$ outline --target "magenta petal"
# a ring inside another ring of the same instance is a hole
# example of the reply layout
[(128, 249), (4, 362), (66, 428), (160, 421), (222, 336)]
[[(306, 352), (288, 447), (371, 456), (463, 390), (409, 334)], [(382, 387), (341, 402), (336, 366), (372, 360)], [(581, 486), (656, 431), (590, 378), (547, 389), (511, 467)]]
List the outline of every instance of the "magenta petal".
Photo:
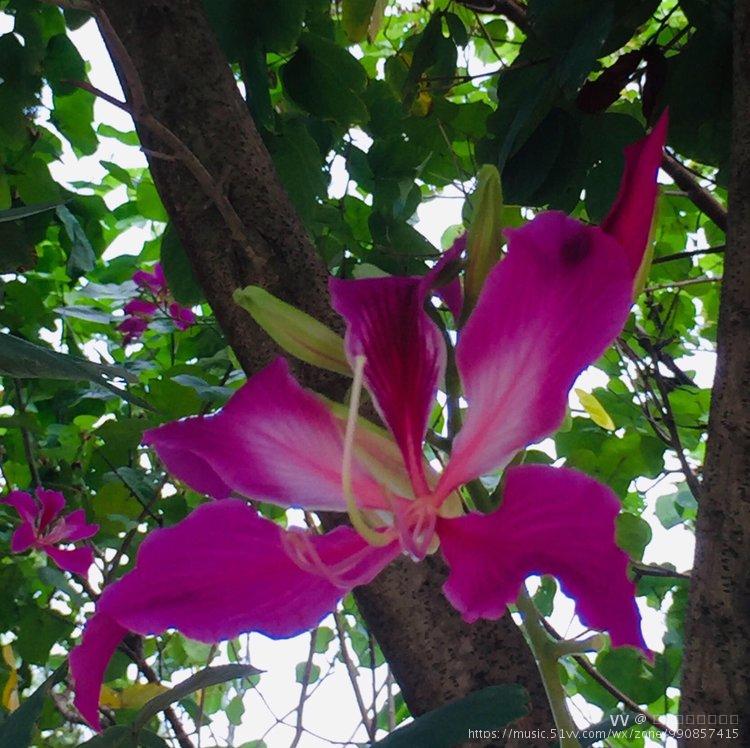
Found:
[(48, 526), (60, 513), (64, 509), (66, 502), (62, 493), (40, 488), (36, 490), (36, 496), (42, 507), (42, 511), (39, 520), (38, 529), (41, 534)]
[(457, 486), (507, 464), (516, 452), (556, 430), (564, 416), (568, 392), (581, 370), (596, 360), (622, 329), (631, 303), (632, 274), (619, 245), (598, 228), (588, 227), (558, 212), (542, 213), (521, 229), (508, 230), (509, 242), (508, 256), (494, 267), (488, 277), (477, 304), (458, 340), (456, 358), (469, 410), (454, 444), (453, 455), (440, 481), (439, 496), (445, 496)]
[(4, 498), (0, 500), (0, 502), (12, 506), (17, 512), (20, 518), (25, 522), (35, 526), (37, 519), (41, 513), (42, 509), (28, 492), (17, 491), (12, 491)]
[(44, 550), (60, 569), (85, 577), (93, 562), (93, 551), (89, 548), (84, 547), (68, 550), (59, 548), (52, 545), (45, 545)]
[[(201, 641), (214, 642), (234, 637), (244, 632), (253, 631), (280, 638), (296, 635), (317, 624), (350, 588), (333, 585), (327, 578), (300, 568), (289, 556), (281, 538), (294, 534), (263, 518), (253, 509), (238, 499), (203, 504), (184, 520), (171, 528), (152, 532), (141, 546), (134, 569), (104, 592), (97, 609), (136, 633), (151, 634), (175, 627), (187, 636)], [(310, 540), (323, 564), (334, 565), (361, 556), (352, 572), (359, 584), (368, 582), (399, 553), (396, 543), (385, 548), (372, 548), (351, 528), (341, 527), (323, 536), (310, 535)]]
[(157, 296), (164, 294), (167, 290), (166, 280), (161, 263), (156, 263), (153, 267), (153, 273), (141, 270), (135, 272), (133, 276), (133, 281), (140, 287), (151, 292)]
[(20, 553), (25, 551), (32, 547), (37, 542), (37, 536), (34, 526), (27, 522), (23, 522), (14, 532), (11, 539), (10, 548), (11, 552), (16, 553)]
[(133, 316), (128, 316), (116, 328), (122, 333), (125, 339), (126, 343), (130, 342), (135, 339), (139, 338), (148, 326), (148, 320), (141, 317)]
[(107, 666), (117, 647), (128, 631), (108, 617), (97, 612), (85, 626), (81, 643), (71, 651), (69, 659), (71, 676), (74, 682), (75, 692), (74, 705), (93, 729), (100, 731), (101, 727), (98, 708), (101, 688)]
[(428, 489), (424, 473), (422, 445), (438, 384), (443, 375), (446, 355), (444, 342), (441, 333), (425, 312), (423, 307), (428, 288), (420, 277), (387, 277), (346, 281), (332, 278), (329, 283), (333, 306), (348, 322), (345, 342), (347, 356), (352, 364), (356, 356), (364, 355), (366, 359), (364, 372), (365, 382), (381, 416), (392, 432), (401, 451), (417, 495), (426, 494)]
[(509, 469), (500, 508), (490, 515), (472, 514), (454, 519), (439, 519), (437, 528), (443, 553), (451, 571), (443, 592), (468, 623), (481, 618), (494, 620), (502, 616), (507, 605), (515, 601), (522, 583), (530, 575), (551, 574), (558, 578), (564, 591), (576, 600), (578, 615), (587, 626), (608, 631), (615, 646), (630, 645), (647, 651), (640, 629), (640, 617), (634, 597), (636, 587), (627, 577), (628, 555), (615, 544), (615, 519), (621, 507), (618, 499), (609, 488), (590, 477), (570, 469), (531, 465)]
[[(301, 387), (290, 374), (285, 359), (278, 358), (239, 389), (219, 412), (213, 415), (176, 421), (145, 433), (144, 442), (153, 446), (171, 473), (196, 489), (218, 498), (226, 498), (233, 490), (246, 496), (288, 506), (345, 511), (341, 484), (341, 471), (343, 460), (343, 426), (317, 396)], [(385, 505), (381, 488), (356, 459), (353, 468), (353, 490), (362, 506), (379, 507)]]
[(156, 313), (159, 308), (157, 304), (153, 302), (138, 298), (135, 298), (126, 303), (122, 310), (127, 314), (145, 317), (149, 317)]
[(662, 161), (668, 126), (668, 115), (665, 111), (648, 136), (625, 148), (625, 167), (618, 194), (612, 208), (600, 227), (619, 242), (626, 252), (632, 273), (636, 274), (641, 264), (650, 233), (658, 190), (657, 178), (659, 167)]
[(90, 524), (86, 522), (85, 513), (83, 509), (78, 509), (67, 515), (64, 519), (63, 533), (60, 539), (68, 542), (72, 542), (93, 537), (98, 531), (100, 527), (96, 524)]
[(190, 308), (184, 307), (176, 303), (171, 303), (169, 306), (169, 314), (175, 325), (180, 330), (186, 330), (196, 322), (196, 317), (194, 313)]
[(451, 247), (443, 253), (437, 262), (423, 278), (423, 283), (427, 291), (434, 288), (434, 292), (445, 304), (451, 312), (456, 321), (460, 318), (463, 306), (463, 293), (460, 279), (458, 273), (445, 284), (442, 277), (446, 273), (454, 274), (451, 271), (453, 266), (460, 261), (461, 254), (465, 251), (467, 240), (467, 234), (465, 233), (455, 239)]

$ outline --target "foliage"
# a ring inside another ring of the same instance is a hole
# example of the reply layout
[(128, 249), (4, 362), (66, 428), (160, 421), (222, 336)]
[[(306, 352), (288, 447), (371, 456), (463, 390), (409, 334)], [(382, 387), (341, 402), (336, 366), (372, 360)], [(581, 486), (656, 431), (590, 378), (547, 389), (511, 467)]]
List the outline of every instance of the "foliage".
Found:
[[(438, 251), (420, 231), (419, 219), (435, 202), (468, 195), (482, 163), (501, 167), (505, 226), (518, 225), (540, 207), (561, 209), (585, 220), (599, 221), (612, 201), (622, 168), (622, 147), (641, 135), (665, 105), (671, 110), (670, 146), (705, 188), (723, 202), (727, 177), (731, 0), (704, 4), (696, 0), (529, 0), (526, 31), (499, 15), (480, 14), (455, 0), (347, 2), (296, 0), (281, 3), (205, 0), (207, 10), (278, 172), (326, 264), (337, 276), (422, 273)], [(137, 134), (100, 120), (93, 93), (74, 84), (88, 75), (77, 30), (87, 16), (31, 0), (1, 0), (0, 52), (0, 336), (2, 476), (5, 487), (27, 489), (37, 481), (58, 491), (100, 525), (97, 568), (89, 583), (62, 573), (35, 554), (9, 555), (14, 514), (0, 504), (0, 643), (11, 643), (17, 655), (22, 707), (13, 713), (0, 709), (0, 737), (33, 712), (31, 745), (68, 746), (90, 737), (65, 708), (67, 689), (58, 685), (55, 700), (40, 701), (77, 636), (97, 588), (126, 571), (149, 528), (177, 523), (204, 498), (170, 481), (162, 466), (138, 444), (145, 428), (220, 406), (244, 379), (186, 260), (147, 168), (136, 166)], [(569, 658), (562, 661), (565, 689), (589, 704), (593, 722), (619, 705), (608, 682), (660, 718), (675, 713), (687, 587), (663, 541), (693, 529), (709, 404), (705, 361), (715, 342), (724, 235), (682, 192), (665, 182), (654, 231), (655, 263), (621, 340), (599, 360), (553, 444), (528, 452), (527, 461), (561, 460), (607, 482), (623, 500), (617, 539), (632, 556), (641, 602), (664, 618), (663, 649), (651, 665), (627, 650), (603, 650), (593, 661), (599, 680)], [(173, 634), (134, 642), (113, 661), (106, 683), (121, 692), (134, 687), (133, 662), (141, 679), (168, 683), (215, 660), (247, 661), (244, 639), (215, 650)], [(169, 318), (156, 317), (137, 345), (125, 346), (116, 327), (123, 305), (136, 294), (131, 275), (161, 258), (175, 299), (199, 310), (198, 324), (180, 332)], [(332, 629), (323, 624), (313, 642), (313, 666), (299, 671), (303, 689), (326, 678), (326, 668), (353, 657), (353, 667), (376, 669), (384, 660), (349, 598)], [(186, 725), (242, 727), (260, 739), (243, 699), (265, 676), (255, 674), (250, 682), (234, 679), (179, 698), (176, 717)], [(400, 695), (392, 692), (386, 707), (376, 706), (375, 727), (388, 731), (409, 715)], [(109, 712), (117, 728), (88, 745), (125, 745), (134, 709)], [(144, 723), (154, 745), (174, 744), (169, 721), (150, 712)], [(535, 601), (545, 615), (561, 608), (553, 580), (544, 580)], [(86, 156), (99, 164), (99, 178), (78, 177), (75, 164)], [(460, 228), (446, 225), (441, 244), (448, 247)], [(13, 674), (0, 662), (0, 687)], [(630, 736), (617, 745), (643, 745), (643, 738)], [(283, 521), (283, 511), (264, 506), (268, 516)], [(436, 412), (435, 429), (441, 431), (445, 414)]]

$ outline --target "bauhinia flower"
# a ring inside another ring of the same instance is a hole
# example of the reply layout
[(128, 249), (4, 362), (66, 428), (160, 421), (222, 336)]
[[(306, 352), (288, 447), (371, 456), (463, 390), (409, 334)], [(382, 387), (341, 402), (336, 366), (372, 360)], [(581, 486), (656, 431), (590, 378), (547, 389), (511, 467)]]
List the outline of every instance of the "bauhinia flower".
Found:
[(147, 328), (149, 323), (159, 311), (172, 320), (176, 328), (180, 330), (186, 330), (196, 322), (196, 316), (192, 310), (179, 304), (173, 300), (169, 291), (163, 269), (160, 263), (156, 263), (151, 273), (140, 269), (133, 274), (133, 281), (148, 298), (139, 297), (132, 299), (126, 303), (123, 309), (125, 317), (118, 326), (118, 330), (123, 333), (126, 345), (139, 338)]
[[(563, 420), (569, 391), (579, 373), (601, 355), (624, 326), (649, 235), (666, 126), (664, 118), (647, 138), (629, 147), (621, 190), (603, 227), (588, 226), (557, 212), (542, 213), (522, 228), (509, 230), (507, 256), (491, 270), (454, 350), (467, 410), (446, 468), (438, 476), (425, 461), (423, 447), (428, 420), (447, 363), (443, 334), (424, 310), (446, 265), (454, 261), (464, 246), (459, 241), (426, 276), (330, 281), (333, 305), (346, 321), (345, 352), (354, 377), (349, 410), (300, 387), (281, 358), (247, 381), (218, 413), (169, 423), (144, 435), (174, 476), (218, 501), (205, 503), (173, 527), (152, 532), (142, 543), (133, 570), (105, 590), (71, 660), (78, 709), (92, 726), (98, 727), (98, 697), (106, 665), (125, 633), (157, 634), (172, 627), (197, 640), (214, 643), (252, 630), (276, 638), (294, 636), (318, 624), (353, 587), (367, 583), (404, 551), (417, 561), (439, 547), (451, 571), (443, 591), (467, 622), (501, 617), (529, 575), (553, 574), (576, 603), (579, 616), (586, 625), (609, 632), (613, 645), (645, 648), (626, 555), (615, 543), (615, 519), (621, 503), (608, 487), (575, 470), (539, 465), (508, 466), (516, 454), (552, 433)], [(292, 508), (346, 512), (353, 523), (322, 534), (296, 528), (285, 529), (261, 516), (247, 502), (248, 497)], [(501, 505), (490, 514), (464, 513), (459, 491), (479, 476), (505, 468)], [(366, 386), (388, 431), (356, 416), (361, 387)], [(454, 282), (440, 289), (455, 315), (461, 312)]]
[(60, 546), (90, 538), (99, 530), (98, 525), (87, 523), (83, 509), (75, 510), (67, 515), (61, 516), (66, 503), (63, 494), (55, 491), (38, 488), (34, 496), (24, 491), (13, 491), (0, 501), (15, 508), (22, 522), (12, 536), (10, 548), (13, 553), (20, 553), (32, 548), (45, 552), (59, 568), (82, 576), (86, 575), (93, 561), (93, 553), (90, 548), (82, 547), (68, 549)]

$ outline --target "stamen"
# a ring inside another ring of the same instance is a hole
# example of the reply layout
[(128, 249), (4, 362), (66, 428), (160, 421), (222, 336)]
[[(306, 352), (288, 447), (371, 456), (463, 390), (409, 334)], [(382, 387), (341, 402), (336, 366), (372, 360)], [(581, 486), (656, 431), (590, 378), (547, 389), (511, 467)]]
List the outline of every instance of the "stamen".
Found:
[(354, 374), (348, 413), (344, 443), (342, 473), (342, 490), (346, 502), (347, 512), (353, 527), (371, 546), (382, 547), (392, 542), (393, 538), (392, 534), (387, 532), (383, 533), (370, 526), (357, 504), (352, 488), (352, 478), (351, 474), (358, 414), (362, 388), (364, 368), (366, 360), (363, 355), (355, 356), (353, 370)]

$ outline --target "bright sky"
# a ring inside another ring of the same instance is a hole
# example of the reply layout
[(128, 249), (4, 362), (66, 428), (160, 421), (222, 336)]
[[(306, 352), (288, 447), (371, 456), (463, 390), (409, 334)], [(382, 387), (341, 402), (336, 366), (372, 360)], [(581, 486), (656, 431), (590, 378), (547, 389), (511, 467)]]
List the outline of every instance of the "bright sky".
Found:
[[(277, 643), (260, 635), (250, 635), (251, 663), (264, 671), (259, 691), (272, 710), (279, 716), (294, 708), (299, 698), (299, 686), (295, 682), (295, 666), (307, 659), (308, 635)], [(333, 672), (311, 696), (305, 710), (305, 727), (332, 740), (348, 741), (360, 719), (343, 664), (336, 663)], [(66, 143), (63, 161), (50, 165), (54, 177), (64, 183), (81, 180), (98, 182), (107, 174), (99, 161), (108, 160), (125, 167), (146, 166), (146, 160), (137, 148), (129, 147), (106, 137), (94, 155), (77, 160)], [(123, 95), (104, 45), (92, 21), (70, 34), (83, 57), (90, 63), (90, 81), (98, 88), (121, 99)], [(671, 562), (680, 570), (689, 570), (692, 564), (693, 536), (680, 527), (668, 531), (649, 513), (654, 539), (646, 553), (645, 562)], [(446, 191), (446, 198), (423, 203), (419, 208), (417, 228), (438, 247), (444, 230), (460, 222), (461, 202), (458, 191)], [(258, 738), (275, 722), (258, 692), (250, 692), (246, 697), (247, 707), (243, 723), (235, 732), (234, 745)], [(152, 226), (129, 228), (106, 250), (105, 258), (140, 252), (143, 242), (152, 237)], [(577, 635), (582, 630), (573, 615), (572, 603), (559, 594), (552, 622), (559, 631)], [(642, 607), (646, 642), (656, 651), (662, 649), (663, 613)], [(123, 111), (98, 99), (95, 105), (95, 119), (123, 130), (132, 130), (132, 121)], [(698, 353), (684, 364), (697, 372), (697, 382), (708, 387), (713, 377), (714, 358), (712, 354)], [(265, 739), (270, 748), (287, 748), (294, 729), (278, 727)], [(573, 712), (581, 726), (600, 717), (598, 711), (575, 698)], [(606, 380), (600, 372), (589, 370), (582, 375), (576, 386), (588, 391)], [(673, 490), (674, 483), (667, 478), (648, 491), (650, 500)], [(346, 180), (341, 164), (333, 170), (332, 192), (342, 191)], [(365, 702), (372, 698), (370, 672), (364, 670), (359, 679)], [(106, 196), (111, 209), (127, 199), (123, 186)], [(306, 734), (300, 743), (301, 748), (317, 748), (331, 743)], [(315, 661), (325, 674), (328, 668), (328, 656), (316, 654)], [(225, 722), (218, 717), (216, 737), (226, 735)], [(8, 17), (0, 14), (0, 32), (8, 31)], [(381, 686), (385, 677), (384, 667), (376, 675), (377, 688)], [(571, 406), (580, 408), (577, 398), (571, 395)], [(647, 491), (650, 483), (646, 481), (639, 488)], [(542, 447), (551, 449), (552, 441), (548, 440)], [(356, 738), (366, 740), (361, 730)], [(207, 742), (214, 742), (207, 733)]]

